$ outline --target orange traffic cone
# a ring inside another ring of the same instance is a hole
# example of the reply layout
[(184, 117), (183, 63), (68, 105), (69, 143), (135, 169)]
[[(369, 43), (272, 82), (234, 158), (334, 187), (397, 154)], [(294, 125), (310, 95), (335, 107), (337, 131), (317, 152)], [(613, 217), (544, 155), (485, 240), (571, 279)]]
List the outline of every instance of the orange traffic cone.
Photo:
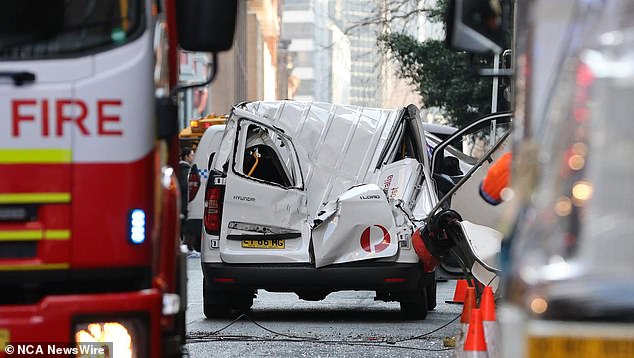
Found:
[(496, 319), (495, 301), (493, 292), (491, 286), (486, 286), (484, 289), (480, 304), (480, 309), (482, 312), (482, 318), (488, 354), (489, 358), (493, 358), (497, 357), (498, 329)]
[(469, 326), (464, 346), (464, 353), (463, 357), (468, 358), (488, 358), (487, 348), (482, 320), (482, 313), (480, 309), (475, 308), (471, 310)]
[(467, 280), (465, 279), (459, 279), (461, 280), (457, 280), (453, 300), (451, 301), (446, 301), (446, 303), (455, 304), (461, 304), (464, 302), (465, 298), (466, 289), (468, 286)]
[(455, 350), (457, 357), (462, 353), (466, 335), (468, 330), (469, 323), (472, 310), (476, 308), (475, 289), (474, 287), (467, 287), (465, 290), (465, 296), (463, 308), (461, 317), (461, 321), (460, 330), (457, 337)]

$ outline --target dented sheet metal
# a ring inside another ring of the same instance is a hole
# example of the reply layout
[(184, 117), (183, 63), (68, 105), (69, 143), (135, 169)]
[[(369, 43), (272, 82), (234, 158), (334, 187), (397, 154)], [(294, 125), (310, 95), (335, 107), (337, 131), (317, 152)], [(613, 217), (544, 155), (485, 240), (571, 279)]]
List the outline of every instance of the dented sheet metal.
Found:
[[(424, 219), (426, 212), (416, 207), (420, 204), (430, 208), (438, 201), (430, 178), (425, 140), (419, 125), (406, 122), (409, 109), (389, 110), (335, 105), (323, 103), (305, 103), (289, 101), (247, 103), (234, 108), (228, 121), (224, 139), (212, 166), (216, 171), (226, 173), (227, 179), (220, 243), (220, 257), (227, 263), (313, 262), (316, 267), (372, 259), (418, 261), (411, 245), (410, 237), (416, 226), (413, 212), (419, 212)], [(245, 246), (243, 241), (260, 237), (284, 237), (284, 244), (277, 247), (254, 249)], [(267, 172), (258, 173), (266, 161), (277, 163)], [(273, 176), (294, 177), (292, 185)], [(401, 142), (407, 131), (411, 142)], [(279, 161), (272, 161), (270, 157), (279, 157)], [(294, 169), (300, 168), (295, 176)]]
[[(307, 103), (288, 101), (254, 102), (246, 105), (245, 110), (256, 118), (283, 130), (285, 134), (293, 139), (302, 169), (307, 197), (307, 210), (310, 217), (314, 217), (322, 204), (332, 200), (349, 188), (358, 184), (367, 183), (374, 172), (378, 158), (386, 143), (388, 135), (399, 117), (399, 110), (375, 109), (353, 106), (345, 106), (322, 103)], [(239, 115), (243, 112), (235, 111)]]
[(332, 264), (393, 256), (397, 253), (398, 245), (396, 238), (396, 227), (390, 206), (383, 191), (376, 184), (368, 184), (355, 187), (347, 191), (337, 198), (333, 205), (317, 219), (312, 234), (316, 268)]

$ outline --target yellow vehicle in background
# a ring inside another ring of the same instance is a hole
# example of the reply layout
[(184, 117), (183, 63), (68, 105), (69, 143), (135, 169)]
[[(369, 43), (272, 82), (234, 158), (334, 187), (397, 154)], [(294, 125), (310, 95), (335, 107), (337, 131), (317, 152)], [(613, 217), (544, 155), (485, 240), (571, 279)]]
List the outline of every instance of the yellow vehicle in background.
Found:
[(225, 115), (217, 115), (213, 113), (202, 118), (190, 120), (190, 125), (179, 132), (179, 140), (181, 147), (189, 146), (195, 150), (206, 129), (215, 125), (225, 125), (227, 116)]

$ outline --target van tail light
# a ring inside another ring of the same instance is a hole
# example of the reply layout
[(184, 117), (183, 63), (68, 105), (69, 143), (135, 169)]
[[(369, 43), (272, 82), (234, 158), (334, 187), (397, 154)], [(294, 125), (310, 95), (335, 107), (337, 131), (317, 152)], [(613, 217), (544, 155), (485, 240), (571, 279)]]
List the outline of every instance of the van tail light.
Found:
[(201, 183), (200, 180), (200, 176), (198, 172), (198, 168), (195, 164), (190, 170), (188, 177), (188, 201), (191, 202), (195, 197), (198, 192)]
[(208, 182), (208, 184), (205, 192), (204, 211), (204, 224), (206, 232), (211, 235), (219, 235), (221, 223), (224, 191), (224, 186), (218, 185)]

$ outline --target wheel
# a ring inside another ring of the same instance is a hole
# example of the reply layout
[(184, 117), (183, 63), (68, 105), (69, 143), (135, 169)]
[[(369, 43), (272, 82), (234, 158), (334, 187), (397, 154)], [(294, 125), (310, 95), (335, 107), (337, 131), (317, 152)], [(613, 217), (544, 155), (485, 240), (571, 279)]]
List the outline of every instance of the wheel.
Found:
[(422, 320), (426, 318), (428, 310), (427, 308), (427, 304), (426, 300), (421, 300), (417, 302), (415, 301), (401, 301), (400, 304), (401, 313), (405, 319)]
[(215, 318), (231, 318), (231, 309), (230, 300), (224, 297), (219, 293), (212, 293), (207, 287), (207, 280), (203, 276), (203, 312), (205, 316), (210, 319)]
[(247, 311), (251, 308), (253, 304), (254, 292), (245, 292), (241, 293), (232, 295), (231, 304), (231, 308), (243, 313)]
[(210, 291), (207, 286), (207, 281), (203, 277), (203, 309), (204, 315), (208, 318), (228, 318), (233, 317), (232, 310), (234, 310), (238, 313), (243, 313), (249, 310), (252, 306), (255, 295), (255, 291), (250, 290), (244, 291), (226, 292)]
[(217, 318), (231, 318), (231, 308), (229, 304), (219, 304), (203, 303), (203, 310), (205, 317), (210, 319)]
[(437, 282), (434, 278), (432, 283), (426, 286), (425, 291), (426, 289), (426, 295), (427, 307), (429, 311), (433, 310), (436, 307), (437, 303)]
[(425, 288), (421, 286), (420, 290), (409, 298), (401, 300), (400, 305), (401, 313), (405, 319), (409, 319), (422, 320), (426, 318), (428, 310), (427, 301), (427, 296)]

